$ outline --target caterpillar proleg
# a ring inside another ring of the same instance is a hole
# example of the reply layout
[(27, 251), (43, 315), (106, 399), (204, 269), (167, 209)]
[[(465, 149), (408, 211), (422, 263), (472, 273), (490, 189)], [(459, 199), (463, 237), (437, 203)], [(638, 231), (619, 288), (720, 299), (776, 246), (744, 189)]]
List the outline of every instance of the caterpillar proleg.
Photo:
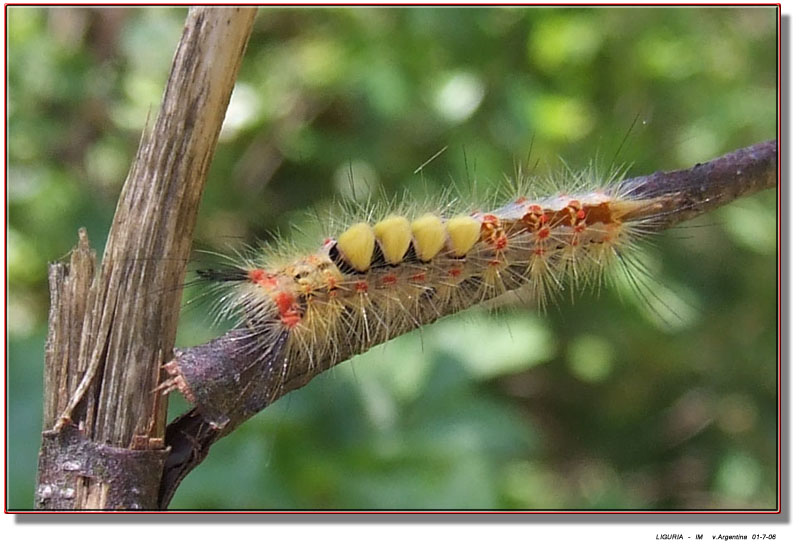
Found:
[[(318, 248), (287, 258), (254, 258), (234, 269), (201, 271), (200, 276), (231, 288), (223, 299), (224, 313), (239, 315), (239, 326), (216, 340), (181, 352), (165, 367), (172, 378), (160, 386), (165, 393), (177, 388), (196, 408), (171, 424), (174, 447), (185, 443), (174, 437), (191, 430), (191, 438), (206, 450), (214, 441), (282, 395), (309, 382), (315, 375), (373, 346), (442, 317), (527, 286), (542, 305), (573, 285), (598, 284), (608, 266), (620, 260), (642, 237), (777, 183), (777, 143), (770, 140), (688, 169), (623, 180), (590, 180), (570, 193), (538, 196), (531, 187), (500, 206), (466, 211), (451, 203), (436, 210), (375, 212), (324, 239)], [(165, 473), (164, 502), (168, 502), (172, 487), (206, 454), (192, 447), (190, 457), (176, 449), (171, 472)]]

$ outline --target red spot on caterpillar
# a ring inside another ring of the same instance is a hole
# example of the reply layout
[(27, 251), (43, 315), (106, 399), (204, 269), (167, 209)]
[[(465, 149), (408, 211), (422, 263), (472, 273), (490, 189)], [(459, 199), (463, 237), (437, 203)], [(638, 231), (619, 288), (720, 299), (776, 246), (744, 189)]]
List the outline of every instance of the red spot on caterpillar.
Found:
[(323, 241), (323, 246), (326, 246), (329, 245), (332, 241), (333, 243), (333, 239), (329, 237), (326, 237)]
[(587, 213), (583, 208), (580, 202), (576, 200), (571, 200), (568, 204), (567, 211), (569, 215), (570, 222), (573, 226), (580, 221), (586, 219)]
[(397, 282), (397, 277), (393, 274), (388, 274), (381, 277), (381, 281), (384, 285), (388, 286), (392, 286), (396, 284)]
[(281, 317), (282, 323), (288, 327), (291, 328), (295, 327), (300, 322), (302, 318), (299, 312), (291, 312)]
[(424, 282), (426, 278), (426, 273), (424, 272), (419, 272), (413, 275), (412, 275), (410, 279), (415, 282)]
[(527, 227), (529, 231), (535, 231), (542, 227), (546, 223), (547, 223), (550, 217), (546, 214), (544, 209), (538, 204), (533, 204), (528, 207), (527, 212), (523, 215), (522, 220), (523, 224)]
[(489, 214), (485, 214), (483, 218), (481, 226), (481, 233), (483, 240), (492, 245), (497, 250), (502, 250), (508, 245), (508, 239), (499, 219), (495, 215)]
[(295, 300), (294, 296), (286, 292), (278, 292), (273, 299), (277, 307), (282, 323), (288, 327), (294, 327), (301, 321), (302, 317), (300, 310)]
[(498, 259), (496, 258), (489, 261), (489, 265), (493, 267), (499, 266), (501, 263), (502, 262)]
[(463, 271), (459, 268), (453, 268), (448, 271), (448, 273), (451, 277), (456, 278), (460, 276), (462, 272)]
[(335, 277), (331, 275), (329, 275), (326, 279), (327, 287), (329, 292), (334, 292), (337, 288), (337, 281)]
[(268, 274), (265, 270), (261, 269), (253, 269), (248, 272), (248, 277), (250, 281), (263, 287), (269, 289), (276, 287), (277, 283), (274, 275)]
[(481, 230), (485, 237), (488, 237), (495, 233), (495, 231), (499, 228), (500, 224), (497, 218), (493, 215), (484, 215), (481, 225)]
[(546, 239), (550, 234), (550, 230), (548, 227), (544, 227), (538, 231), (537, 236), (541, 239)]
[(356, 292), (360, 293), (364, 293), (368, 292), (368, 285), (367, 281), (359, 280), (354, 285)]
[(284, 292), (280, 292), (275, 295), (274, 300), (278, 307), (279, 313), (284, 314), (294, 305), (295, 301), (294, 297), (289, 293)]
[(542, 256), (545, 254), (545, 250), (543, 247), (539, 246), (538, 246), (533, 250), (534, 254), (538, 256)]

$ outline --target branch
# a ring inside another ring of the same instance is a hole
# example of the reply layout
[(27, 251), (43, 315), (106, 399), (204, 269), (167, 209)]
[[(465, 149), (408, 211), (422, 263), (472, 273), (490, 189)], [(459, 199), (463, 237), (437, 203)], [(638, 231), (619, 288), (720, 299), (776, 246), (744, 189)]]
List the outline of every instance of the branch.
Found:
[(119, 199), (99, 274), (95, 278), (95, 259), (84, 230), (80, 231), (78, 247), (73, 251), (70, 265), (52, 264), (50, 270), (51, 303), (49, 333), (46, 347), (44, 428), (35, 499), (36, 509), (65, 510), (98, 509), (155, 509), (158, 486), (168, 451), (165, 447), (166, 399), (156, 390), (163, 361), (171, 359), (180, 305), (180, 292), (173, 289), (183, 282), (201, 195), (226, 110), (255, 15), (255, 8), (193, 8), (189, 12), (155, 124), (143, 137)]
[(659, 172), (627, 180), (621, 183), (628, 196), (653, 200), (653, 207), (640, 209), (639, 215), (653, 221), (656, 228), (662, 230), (720, 207), (737, 199), (776, 185), (777, 175), (777, 143), (774, 139), (740, 149), (705, 163), (697, 164), (693, 168), (665, 173)]
[[(206, 344), (177, 352), (175, 359), (164, 367), (172, 378), (162, 386), (166, 392), (177, 388), (195, 407), (168, 425), (165, 441), (172, 449), (166, 463), (159, 496), (159, 506), (165, 509), (181, 480), (206, 457), (212, 445), (252, 416), (288, 392), (306, 385), (314, 377), (337, 363), (286, 362), (283, 357), (286, 335), (272, 343), (268, 352), (253, 340), (259, 335), (244, 327), (232, 331)], [(649, 229), (662, 230), (675, 224), (719, 207), (736, 199), (776, 185), (777, 143), (773, 140), (742, 149), (692, 168), (665, 173), (659, 172), (622, 181), (620, 190), (627, 198), (636, 199), (638, 206), (628, 215), (627, 220), (647, 219)], [(349, 355), (340, 355), (339, 361), (345, 360)]]

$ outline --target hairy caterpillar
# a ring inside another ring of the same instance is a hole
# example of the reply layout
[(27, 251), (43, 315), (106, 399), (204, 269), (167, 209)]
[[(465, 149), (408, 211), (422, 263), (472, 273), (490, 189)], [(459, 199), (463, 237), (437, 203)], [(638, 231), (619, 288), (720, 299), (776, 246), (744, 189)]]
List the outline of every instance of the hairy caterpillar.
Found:
[(636, 187), (622, 187), (619, 179), (603, 182), (585, 172), (573, 192), (539, 196), (531, 184), (502, 207), (467, 208), (452, 201), (443, 206), (412, 212), (409, 207), (381, 213), (374, 211), (332, 237), (326, 237), (318, 250), (287, 259), (268, 253), (229, 270), (200, 270), (202, 278), (235, 286), (224, 299), (223, 314), (245, 318), (254, 346), (265, 352), (286, 337), (286, 361), (307, 360), (312, 368), (323, 369), (413, 329), (445, 316), (527, 286), (540, 307), (570, 286), (598, 285), (610, 264), (622, 259), (659, 216), (660, 208), (652, 199), (634, 197)]
[(279, 397), (308, 383), (315, 375), (352, 356), (407, 331), (473, 305), (527, 286), (541, 306), (565, 289), (599, 284), (610, 265), (629, 267), (628, 254), (646, 234), (660, 230), (777, 183), (777, 143), (769, 140), (688, 169), (628, 179), (601, 180), (590, 170), (578, 176), (575, 191), (539, 196), (529, 187), (499, 207), (468, 209), (453, 202), (416, 211), (398, 208), (369, 212), (357, 222), (331, 233), (317, 249), (284, 256), (275, 254), (249, 259), (228, 270), (204, 270), (199, 275), (228, 289), (219, 301), (224, 314), (240, 316), (239, 326), (211, 342), (181, 351), (164, 367), (170, 376), (159, 388), (164, 393), (177, 389), (196, 407), (174, 421), (166, 432), (172, 450), (162, 482), (161, 504), (165, 507), (181, 478), (202, 460), (213, 443)]
[[(166, 392), (178, 387), (190, 400), (199, 403), (216, 426), (225, 427), (244, 399), (254, 398), (244, 406), (252, 412), (335, 364), (408, 331), (464, 309), (525, 287), (541, 306), (567, 288), (599, 285), (610, 265), (630, 266), (629, 255), (643, 235), (669, 226), (774, 182), (775, 141), (743, 149), (693, 169), (625, 180), (621, 176), (603, 181), (590, 169), (576, 176), (574, 191), (540, 196), (530, 183), (501, 207), (471, 208), (452, 202), (418, 211), (399, 208), (369, 212), (362, 219), (326, 237), (317, 250), (286, 256), (270, 253), (225, 270), (200, 270), (201, 277), (232, 288), (219, 301), (223, 314), (240, 318), (240, 327), (209, 344), (213, 352), (236, 354), (234, 368), (213, 366), (212, 381), (204, 365), (199, 378), (191, 378), (196, 351), (181, 355), (166, 367), (173, 377), (162, 385)], [(197, 389), (212, 395), (206, 405), (198, 402)], [(262, 380), (274, 384), (272, 389), (258, 388)]]

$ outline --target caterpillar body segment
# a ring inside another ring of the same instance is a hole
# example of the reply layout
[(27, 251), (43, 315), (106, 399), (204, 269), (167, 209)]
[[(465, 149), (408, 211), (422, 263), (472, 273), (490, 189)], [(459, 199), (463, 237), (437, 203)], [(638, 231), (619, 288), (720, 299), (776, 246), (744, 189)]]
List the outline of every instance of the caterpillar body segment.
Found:
[(456, 258), (464, 257), (473, 247), (479, 241), (481, 230), (481, 223), (475, 218), (468, 216), (458, 216), (447, 221), (446, 228), (451, 251)]
[(362, 222), (354, 225), (340, 235), (337, 243), (337, 247), (344, 257), (345, 260), (355, 269), (360, 272), (364, 272), (369, 268), (372, 258), (375, 246), (375, 237), (372, 228), (366, 223)]
[(397, 215), (393, 215), (377, 223), (373, 228), (374, 234), (379, 244), (384, 257), (389, 264), (394, 265), (399, 264), (403, 259), (412, 241), (414, 235), (411, 223), (404, 217)]
[(226, 312), (239, 314), (254, 333), (253, 341), (269, 351), (270, 341), (288, 333), (286, 360), (305, 359), (315, 368), (325, 368), (438, 318), (526, 286), (541, 306), (567, 287), (597, 285), (602, 280), (607, 265), (645, 229), (649, 216), (659, 211), (650, 199), (626, 197), (624, 191), (579, 192), (538, 199), (519, 198), (497, 209), (458, 214), (424, 211), (418, 215), (391, 214), (370, 222), (357, 222), (341, 231), (337, 237), (325, 239), (318, 251), (279, 263), (270, 260), (252, 263), (238, 272), (219, 275), (217, 279), (237, 285), (225, 304)]
[(417, 258), (423, 262), (428, 262), (438, 255), (445, 245), (447, 237), (443, 219), (436, 215), (431, 213), (427, 213), (414, 221), (411, 225), (413, 237), (413, 245)]

